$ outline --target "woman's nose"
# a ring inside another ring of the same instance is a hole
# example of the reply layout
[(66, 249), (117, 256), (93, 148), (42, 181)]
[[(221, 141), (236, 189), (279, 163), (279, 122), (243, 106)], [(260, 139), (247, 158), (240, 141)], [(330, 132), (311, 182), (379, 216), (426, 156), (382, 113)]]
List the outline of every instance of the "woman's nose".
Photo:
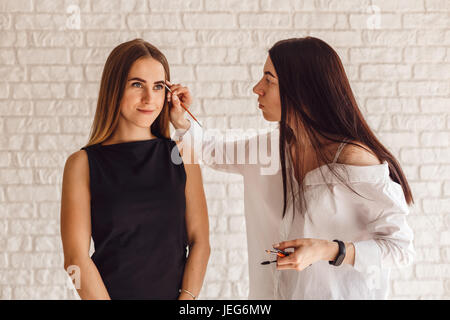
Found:
[(149, 103), (151, 99), (151, 95), (149, 91), (145, 90), (142, 96), (142, 99), (143, 103)]
[(262, 89), (260, 88), (259, 83), (259, 81), (253, 88), (253, 92), (258, 95), (262, 96), (264, 93)]

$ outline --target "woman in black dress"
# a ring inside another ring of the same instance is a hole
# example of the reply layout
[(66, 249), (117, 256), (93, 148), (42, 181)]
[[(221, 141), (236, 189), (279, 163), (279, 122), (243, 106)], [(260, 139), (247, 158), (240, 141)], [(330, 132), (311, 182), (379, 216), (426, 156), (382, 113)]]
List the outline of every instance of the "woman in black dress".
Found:
[[(172, 157), (180, 154), (176, 143), (170, 139), (169, 124), (169, 106), (164, 82), (170, 80), (169, 66), (165, 57), (157, 48), (139, 38), (121, 44), (112, 51), (104, 66), (96, 112), (88, 144), (68, 157), (64, 170), (61, 203), (61, 232), (64, 254), (64, 269), (79, 273), (70, 276), (81, 279), (77, 291), (82, 299), (196, 299), (202, 286), (210, 251), (207, 209), (199, 165), (185, 164)], [(90, 258), (89, 253), (91, 235), (94, 241), (95, 251)], [(192, 102), (180, 97), (187, 106)]]

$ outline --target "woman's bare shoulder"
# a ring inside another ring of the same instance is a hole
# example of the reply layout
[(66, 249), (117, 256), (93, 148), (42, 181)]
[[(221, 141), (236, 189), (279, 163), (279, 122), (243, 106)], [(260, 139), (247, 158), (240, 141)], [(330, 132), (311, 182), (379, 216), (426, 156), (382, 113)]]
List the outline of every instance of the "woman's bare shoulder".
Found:
[(80, 178), (89, 178), (89, 169), (88, 156), (86, 150), (79, 150), (69, 155), (66, 161), (65, 168), (64, 170), (68, 175), (73, 176)]
[(75, 152), (74, 152), (67, 157), (66, 163), (70, 163), (71, 165), (75, 165), (80, 166), (88, 164), (88, 156), (86, 151), (84, 150), (79, 150)]
[(354, 144), (347, 143), (341, 152), (337, 161), (339, 163), (358, 166), (365, 166), (381, 164), (381, 162), (375, 154), (369, 147), (362, 143), (355, 141), (350, 141)]

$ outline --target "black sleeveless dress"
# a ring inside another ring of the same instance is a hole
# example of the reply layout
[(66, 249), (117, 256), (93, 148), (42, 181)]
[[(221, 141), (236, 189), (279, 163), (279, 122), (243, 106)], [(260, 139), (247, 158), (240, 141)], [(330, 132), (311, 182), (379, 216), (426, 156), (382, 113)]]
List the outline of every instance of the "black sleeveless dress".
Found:
[(185, 219), (185, 195), (186, 173), (182, 162), (172, 161), (172, 151), (179, 157), (178, 149), (175, 142), (169, 139), (157, 138), (148, 140), (120, 143), (103, 146), (99, 144), (83, 147), (88, 156), (90, 176), (92, 238), (94, 242), (95, 251), (91, 258), (97, 267), (106, 287), (111, 299), (177, 299), (182, 282), (187, 255), (187, 235)]

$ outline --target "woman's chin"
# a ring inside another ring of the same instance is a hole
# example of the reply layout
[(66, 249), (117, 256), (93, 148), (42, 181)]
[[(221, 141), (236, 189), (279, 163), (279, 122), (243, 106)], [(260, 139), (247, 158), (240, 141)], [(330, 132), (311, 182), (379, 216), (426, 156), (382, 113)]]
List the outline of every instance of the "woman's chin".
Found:
[(279, 121), (273, 118), (275, 117), (273, 117), (269, 114), (265, 113), (267, 112), (262, 111), (262, 115), (266, 121), (272, 122), (277, 121)]
[(145, 121), (139, 120), (135, 121), (134, 120), (134, 124), (138, 127), (143, 128), (147, 128), (151, 127), (152, 123), (153, 125), (154, 120), (148, 121), (150, 120)]

